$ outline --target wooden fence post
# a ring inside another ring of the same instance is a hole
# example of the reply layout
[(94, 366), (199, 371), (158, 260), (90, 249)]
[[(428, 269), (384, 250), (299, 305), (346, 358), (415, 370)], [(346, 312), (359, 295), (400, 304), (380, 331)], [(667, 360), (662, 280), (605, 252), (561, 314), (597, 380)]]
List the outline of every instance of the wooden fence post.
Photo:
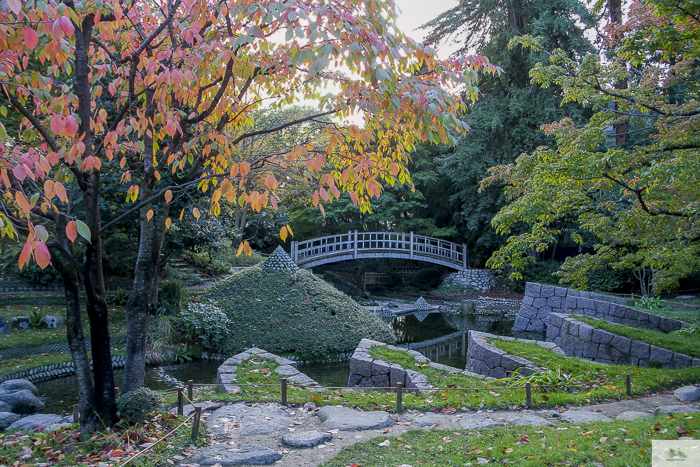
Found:
[(287, 379), (282, 377), (281, 382), (281, 405), (283, 406), (287, 406)]
[(177, 390), (178, 397), (177, 400), (177, 410), (178, 416), (182, 416), (184, 413), (184, 388), (182, 387), (178, 387)]
[(188, 380), (188, 398), (191, 404), (192, 403), (193, 405), (193, 384), (194, 386), (193, 380)]
[(73, 405), (73, 421), (74, 423), (78, 423), (79, 421), (79, 406), (80, 405), (77, 404)]
[(201, 406), (195, 406), (195, 413), (193, 422), (192, 433), (192, 442), (195, 442), (197, 437), (198, 437), (201, 414), (202, 408)]
[(531, 384), (528, 382), (525, 387), (526, 389), (526, 404), (528, 408), (532, 408), (532, 399)]
[(403, 409), (402, 404), (402, 388), (403, 384), (401, 382), (397, 382), (396, 384), (397, 398), (397, 413), (401, 413)]
[(631, 384), (631, 376), (630, 374), (626, 374), (626, 390), (627, 396), (631, 396), (632, 395)]

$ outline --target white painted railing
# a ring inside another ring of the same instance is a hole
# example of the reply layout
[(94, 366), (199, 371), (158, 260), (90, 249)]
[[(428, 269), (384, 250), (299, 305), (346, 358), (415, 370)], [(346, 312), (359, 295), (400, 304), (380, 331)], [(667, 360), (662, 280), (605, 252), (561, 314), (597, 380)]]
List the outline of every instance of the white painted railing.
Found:
[(465, 244), (460, 245), (455, 243), (435, 238), (407, 233), (367, 232), (354, 231), (344, 234), (322, 237), (300, 242), (293, 241), (291, 245), (291, 258), (300, 266), (311, 267), (328, 263), (354, 259), (373, 258), (379, 257), (412, 259), (439, 264), (461, 270), (467, 269), (467, 250)]

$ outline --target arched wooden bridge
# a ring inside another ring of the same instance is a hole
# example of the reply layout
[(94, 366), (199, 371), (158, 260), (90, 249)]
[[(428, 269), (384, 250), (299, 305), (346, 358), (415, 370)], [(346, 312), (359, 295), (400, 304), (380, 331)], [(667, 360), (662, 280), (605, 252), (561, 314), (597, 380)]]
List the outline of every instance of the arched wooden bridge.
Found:
[(465, 244), (460, 245), (455, 243), (431, 237), (416, 235), (412, 233), (362, 232), (355, 231), (344, 234), (322, 237), (299, 242), (291, 241), (291, 258), (299, 267), (310, 268), (324, 264), (350, 260), (370, 258), (396, 258), (409, 259), (441, 265), (461, 271), (467, 269), (467, 250)]

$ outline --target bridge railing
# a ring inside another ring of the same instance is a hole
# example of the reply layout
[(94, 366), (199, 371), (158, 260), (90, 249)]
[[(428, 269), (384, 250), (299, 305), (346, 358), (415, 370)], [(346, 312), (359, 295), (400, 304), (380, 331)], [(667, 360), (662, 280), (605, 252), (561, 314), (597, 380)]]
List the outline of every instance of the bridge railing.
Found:
[(300, 242), (292, 242), (291, 257), (299, 266), (323, 258), (352, 254), (352, 258), (367, 257), (367, 253), (387, 253), (389, 257), (393, 254), (397, 254), (401, 257), (421, 259), (426, 258), (434, 258), (453, 265), (459, 269), (467, 269), (466, 245), (461, 245), (440, 239), (409, 233), (377, 232), (361, 232), (356, 231), (343, 234), (322, 237)]

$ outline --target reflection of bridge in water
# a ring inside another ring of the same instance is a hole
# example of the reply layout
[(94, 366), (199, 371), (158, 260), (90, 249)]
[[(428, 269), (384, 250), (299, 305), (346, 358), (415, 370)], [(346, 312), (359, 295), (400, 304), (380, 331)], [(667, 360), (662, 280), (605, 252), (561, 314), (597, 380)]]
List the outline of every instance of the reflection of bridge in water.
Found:
[(398, 345), (398, 347), (406, 348), (408, 350), (416, 350), (434, 362), (439, 362), (440, 356), (445, 356), (450, 359), (459, 352), (462, 358), (466, 356), (467, 344), (466, 336), (468, 331), (461, 331), (438, 338), (420, 342)]

